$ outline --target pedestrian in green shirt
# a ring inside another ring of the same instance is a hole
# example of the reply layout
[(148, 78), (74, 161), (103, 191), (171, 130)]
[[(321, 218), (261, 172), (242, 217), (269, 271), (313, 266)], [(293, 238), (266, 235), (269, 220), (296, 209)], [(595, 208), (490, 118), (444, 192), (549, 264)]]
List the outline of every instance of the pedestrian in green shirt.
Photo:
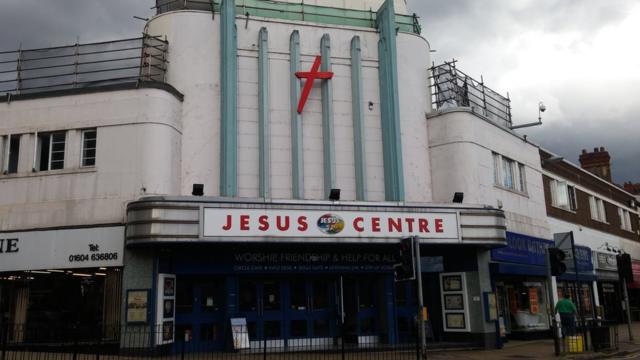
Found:
[(570, 336), (575, 335), (575, 315), (577, 311), (575, 304), (571, 300), (568, 293), (565, 292), (564, 297), (558, 301), (555, 308), (555, 312), (560, 314), (563, 335), (568, 335)]

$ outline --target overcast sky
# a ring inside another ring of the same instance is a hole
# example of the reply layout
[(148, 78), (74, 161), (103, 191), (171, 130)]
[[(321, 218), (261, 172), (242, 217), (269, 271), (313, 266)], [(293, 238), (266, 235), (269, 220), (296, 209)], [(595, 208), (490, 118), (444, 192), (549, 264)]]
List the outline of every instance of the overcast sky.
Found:
[(640, 183), (640, 39), (640, 1), (634, 0), (431, 0), (408, 0), (409, 9), (420, 16), (424, 35), (436, 52), (431, 55), (436, 64), (455, 58), (459, 69), (478, 80), (482, 74), (487, 86), (504, 95), (508, 92), (512, 100), (513, 124), (536, 122), (538, 102), (542, 100), (548, 109), (542, 116), (543, 126), (518, 130), (544, 147), (577, 164), (581, 149), (592, 151), (594, 147), (604, 146), (612, 157), (612, 169), (614, 181), (620, 183), (630, 180)]
[[(629, 0), (408, 0), (410, 10), (421, 17), (423, 33), (435, 51), (432, 60), (438, 63), (456, 58), (459, 69), (476, 78), (483, 74), (486, 86), (502, 94), (510, 93), (514, 124), (537, 121), (537, 101), (543, 101), (547, 106), (542, 126), (519, 131), (550, 150), (576, 163), (581, 149), (605, 146), (611, 153), (614, 179), (618, 184), (628, 180), (640, 183), (640, 39), (640, 1)], [(26, 48), (73, 44), (78, 36), (81, 42), (100, 41), (140, 35), (145, 22), (133, 19), (133, 15), (150, 17), (154, 0), (0, 0), (0, 51), (14, 49), (21, 45)]]

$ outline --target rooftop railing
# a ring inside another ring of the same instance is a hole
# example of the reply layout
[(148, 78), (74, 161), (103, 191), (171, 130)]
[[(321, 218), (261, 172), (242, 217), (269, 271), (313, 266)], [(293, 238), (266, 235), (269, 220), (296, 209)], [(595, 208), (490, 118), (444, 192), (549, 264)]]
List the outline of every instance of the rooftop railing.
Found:
[[(303, 0), (298, 3), (268, 0), (236, 0), (236, 14), (244, 16), (248, 19), (253, 16), (288, 20), (316, 22), (326, 24), (376, 28), (376, 13), (374, 9), (366, 10), (358, 10), (305, 4)], [(152, 8), (156, 10), (157, 14), (178, 10), (191, 10), (210, 11), (214, 14), (220, 10), (220, 0), (156, 0), (156, 6)], [(409, 32), (420, 34), (421, 30), (417, 14), (407, 15), (396, 14), (396, 21), (400, 31)]]
[(146, 35), (141, 37), (102, 42), (34, 49), (22, 49), (0, 52), (0, 95), (13, 95), (110, 85), (141, 80), (164, 82), (167, 62), (166, 57), (168, 42), (158, 37)]
[(434, 110), (443, 110), (451, 108), (466, 107), (500, 125), (510, 128), (512, 124), (510, 101), (509, 96), (505, 97), (485, 86), (482, 77), (479, 82), (456, 68), (455, 61), (452, 61), (430, 68), (430, 82)]

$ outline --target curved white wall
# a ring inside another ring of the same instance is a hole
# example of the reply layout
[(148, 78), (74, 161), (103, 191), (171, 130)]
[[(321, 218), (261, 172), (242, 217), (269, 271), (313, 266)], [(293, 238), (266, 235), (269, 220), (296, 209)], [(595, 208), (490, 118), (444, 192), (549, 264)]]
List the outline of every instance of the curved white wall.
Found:
[(182, 177), (181, 194), (191, 194), (192, 184), (203, 183), (207, 195), (219, 195), (220, 137), (220, 54), (219, 15), (213, 20), (211, 12), (187, 11), (175, 11), (155, 17), (147, 25), (147, 34), (166, 36), (169, 43), (167, 58), (168, 62), (165, 80), (185, 95), (181, 117), (183, 121), (182, 162), (181, 173)]
[[(303, 70), (310, 68), (315, 57), (320, 54), (320, 42), (323, 34), (329, 34), (331, 41), (333, 102), (336, 186), (342, 190), (341, 199), (356, 200), (353, 128), (351, 101), (351, 40), (356, 34), (361, 38), (363, 89), (363, 108), (365, 120), (365, 142), (369, 200), (384, 201), (384, 174), (381, 142), (377, 44), (379, 37), (375, 30), (340, 26), (329, 27), (306, 23), (256, 18), (246, 19), (238, 17), (236, 23), (238, 34), (238, 196), (242, 198), (258, 198), (258, 95), (257, 48), (259, 29), (264, 26), (268, 29), (269, 49), (271, 137), (271, 193), (273, 198), (288, 199), (292, 197), (289, 68), (289, 38), (294, 29), (299, 31)], [(148, 23), (147, 33), (154, 35), (166, 35), (169, 45), (167, 81), (185, 95), (182, 111), (183, 126), (182, 159), (182, 194), (190, 194), (192, 183), (204, 183), (206, 195), (219, 196), (220, 118), (220, 16), (212, 17), (210, 12), (176, 11), (157, 16)], [(431, 201), (427, 132), (425, 114), (430, 108), (427, 77), (429, 58), (429, 44), (418, 35), (399, 33), (398, 40), (401, 108), (406, 196), (407, 203)], [(324, 199), (321, 93), (318, 81), (313, 88), (303, 114), (304, 197), (310, 199)], [(370, 111), (366, 105), (370, 102), (374, 104)]]
[[(47, 227), (117, 223), (124, 222), (125, 204), (144, 195), (179, 195), (181, 130), (180, 119), (180, 101), (164, 90), (152, 89), (137, 89), (79, 95), (61, 96), (32, 100), (15, 101), (9, 104), (0, 104), (0, 134), (23, 134), (21, 138), (19, 173), (9, 175), (0, 175), (0, 230), (16, 230)], [(65, 169), (38, 173), (31, 171), (34, 139), (33, 131), (66, 130)], [(97, 128), (96, 167), (80, 169), (81, 128)]]
[(409, 34), (400, 33), (397, 38), (399, 89), (401, 127), (406, 200), (412, 202), (432, 202), (431, 185), (431, 171), (429, 154), (429, 145), (428, 130), (426, 124), (426, 115), (431, 109), (431, 100), (429, 88), (428, 69), (430, 65), (430, 50), (427, 41), (421, 37)]
[[(551, 237), (547, 220), (538, 148), (490, 122), (467, 110), (462, 110), (429, 115), (428, 125), (430, 144), (429, 155), (431, 159), (434, 202), (450, 202), (455, 192), (464, 192), (464, 203), (489, 205), (495, 207), (502, 206), (507, 220), (508, 230), (548, 239)], [(493, 159), (492, 152), (498, 153), (525, 165), (526, 183), (527, 193), (522, 194), (504, 189), (494, 185)]]

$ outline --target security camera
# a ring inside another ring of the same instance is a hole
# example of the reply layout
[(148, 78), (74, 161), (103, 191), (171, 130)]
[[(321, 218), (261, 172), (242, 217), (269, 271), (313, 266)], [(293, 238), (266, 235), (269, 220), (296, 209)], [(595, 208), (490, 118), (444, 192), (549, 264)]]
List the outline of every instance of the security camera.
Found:
[(545, 105), (541, 102), (539, 104), (539, 111), (541, 112), (545, 112), (546, 110), (546, 109)]

